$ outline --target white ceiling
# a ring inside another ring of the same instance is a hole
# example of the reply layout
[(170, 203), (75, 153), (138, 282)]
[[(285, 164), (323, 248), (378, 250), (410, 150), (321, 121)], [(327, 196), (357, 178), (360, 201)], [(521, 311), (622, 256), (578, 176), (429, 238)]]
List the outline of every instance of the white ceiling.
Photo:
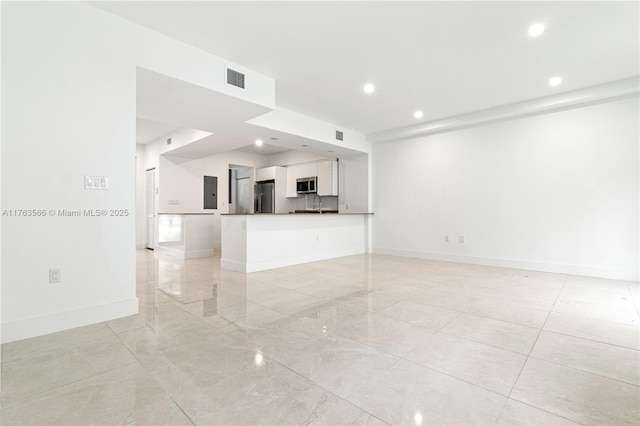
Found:
[(178, 130), (177, 126), (172, 124), (164, 123), (146, 119), (137, 118), (136, 123), (136, 144), (146, 144), (154, 140)]
[[(138, 131), (138, 139), (143, 140), (141, 130), (148, 135), (156, 134), (158, 137), (171, 136), (171, 131), (179, 129), (195, 129), (201, 138), (171, 150), (171, 155), (193, 158), (199, 158), (232, 150), (237, 150), (264, 155), (270, 155), (290, 150), (304, 150), (324, 155), (352, 155), (356, 152), (348, 148), (330, 146), (321, 142), (248, 123), (253, 118), (263, 115), (271, 110), (266, 107), (148, 70), (138, 67), (136, 83), (136, 103)], [(255, 146), (255, 139), (262, 139), (266, 143), (260, 147)], [(202, 132), (207, 132), (207, 136), (202, 137)]]
[[(420, 2), (271, 2), (155, 1), (135, 2), (98, 2), (103, 9), (275, 79), (277, 84), (276, 100), (278, 106), (368, 134), (553, 94), (639, 75), (639, 2), (592, 1), (588, 2)], [(528, 37), (527, 27), (534, 22), (544, 22), (548, 29), (538, 38)], [(373, 82), (377, 88), (375, 93), (366, 96), (362, 90), (364, 82)], [(549, 77), (562, 75), (563, 85), (553, 88), (548, 85)], [(425, 111), (421, 121), (412, 117), (416, 108)]]

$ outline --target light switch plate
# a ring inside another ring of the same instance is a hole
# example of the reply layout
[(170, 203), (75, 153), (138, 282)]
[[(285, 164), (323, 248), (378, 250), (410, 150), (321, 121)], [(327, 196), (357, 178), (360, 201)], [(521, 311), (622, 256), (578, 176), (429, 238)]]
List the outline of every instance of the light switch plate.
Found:
[(101, 176), (85, 176), (85, 189), (95, 189), (104, 190), (108, 189), (108, 178)]

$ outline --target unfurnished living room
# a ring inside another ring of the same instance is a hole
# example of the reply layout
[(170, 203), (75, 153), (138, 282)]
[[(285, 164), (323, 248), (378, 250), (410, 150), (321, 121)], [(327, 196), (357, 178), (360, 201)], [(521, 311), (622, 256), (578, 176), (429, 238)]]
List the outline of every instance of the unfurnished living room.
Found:
[(640, 1), (1, 1), (1, 80), (0, 423), (4, 425), (104, 424), (265, 425), (640, 425)]

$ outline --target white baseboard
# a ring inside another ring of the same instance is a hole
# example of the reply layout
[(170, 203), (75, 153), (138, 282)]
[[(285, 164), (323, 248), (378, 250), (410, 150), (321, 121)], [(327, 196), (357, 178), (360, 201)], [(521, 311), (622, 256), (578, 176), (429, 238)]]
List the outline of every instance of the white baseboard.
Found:
[(162, 247), (160, 246), (156, 246), (154, 251), (158, 254), (162, 254), (170, 256), (181, 259), (191, 259), (208, 257), (212, 257), (214, 254), (214, 249), (194, 250), (185, 251), (180, 249), (173, 248), (169, 246)]
[(443, 253), (438, 253), (413, 250), (396, 249), (383, 247), (374, 247), (373, 252), (379, 254), (384, 254), (403, 257), (415, 257), (415, 258), (492, 266), (517, 269), (584, 276), (587, 276), (610, 279), (632, 281), (639, 281), (639, 274), (638, 270), (606, 267), (602, 266), (580, 265), (562, 264), (524, 260), (493, 258)]
[(316, 253), (309, 255), (277, 259), (267, 261), (247, 263), (221, 258), (221, 267), (240, 272), (249, 273), (289, 266), (336, 258), (360, 254), (365, 253), (363, 248), (355, 249), (333, 250), (330, 252), (320, 253)]
[(2, 324), (1, 343), (6, 343), (47, 334), (119, 318), (139, 313), (138, 312), (138, 298), (133, 298), (125, 300), (106, 304), (87, 307), (81, 309), (8, 322)]
[(239, 272), (247, 273), (247, 264), (243, 262), (236, 261), (222, 258), (221, 261), (221, 268)]

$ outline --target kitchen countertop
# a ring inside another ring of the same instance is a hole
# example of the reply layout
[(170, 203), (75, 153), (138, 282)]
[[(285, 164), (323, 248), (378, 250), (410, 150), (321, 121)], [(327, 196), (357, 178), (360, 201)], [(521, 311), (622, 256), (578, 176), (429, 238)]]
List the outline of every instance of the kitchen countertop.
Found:
[(311, 212), (312, 213), (299, 211), (294, 213), (277, 213), (273, 214), (267, 213), (261, 213), (257, 214), (253, 213), (222, 213), (221, 216), (280, 216), (303, 215), (315, 216), (330, 215), (372, 215), (375, 213), (356, 213), (358, 212), (350, 213), (352, 212), (344, 213), (346, 212), (340, 213), (336, 211), (325, 211), (324, 210), (322, 214)]
[(213, 215), (216, 214), (211, 212), (197, 213), (185, 213), (183, 212), (177, 213), (159, 212), (155, 214), (162, 215)]

